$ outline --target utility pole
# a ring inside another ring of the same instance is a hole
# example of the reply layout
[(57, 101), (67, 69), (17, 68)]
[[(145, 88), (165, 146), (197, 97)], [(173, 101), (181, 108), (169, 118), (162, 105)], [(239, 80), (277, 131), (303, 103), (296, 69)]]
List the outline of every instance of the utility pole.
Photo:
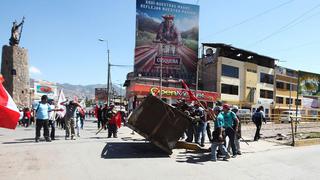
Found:
[(289, 95), (289, 118), (291, 123), (292, 137), (292, 146), (296, 145), (295, 144), (295, 136), (293, 126), (293, 119), (291, 113), (291, 106), (293, 101), (292, 100), (292, 94), (291, 96), (292, 90), (292, 85), (290, 82), (290, 86), (289, 90), (290, 88)]
[(107, 81), (107, 103), (108, 107), (110, 103), (110, 92), (109, 94), (110, 90), (109, 91), (110, 87), (110, 60), (109, 56), (110, 52), (108, 47), (107, 52), (107, 56), (108, 66), (108, 70), (107, 74), (108, 72)]

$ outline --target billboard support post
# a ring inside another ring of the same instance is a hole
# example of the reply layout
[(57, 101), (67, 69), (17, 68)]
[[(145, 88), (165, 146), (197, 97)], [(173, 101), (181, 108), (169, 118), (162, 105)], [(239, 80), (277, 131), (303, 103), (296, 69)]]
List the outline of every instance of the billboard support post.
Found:
[(161, 101), (162, 99), (162, 71), (163, 67), (161, 66), (163, 66), (162, 61), (163, 61), (162, 56), (161, 54), (160, 63), (160, 95), (159, 93)]

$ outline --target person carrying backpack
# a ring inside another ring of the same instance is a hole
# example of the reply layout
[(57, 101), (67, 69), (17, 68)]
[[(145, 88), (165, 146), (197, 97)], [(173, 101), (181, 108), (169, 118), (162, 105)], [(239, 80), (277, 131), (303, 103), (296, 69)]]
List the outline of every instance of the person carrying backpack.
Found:
[(262, 125), (262, 121), (264, 121), (266, 123), (265, 115), (263, 111), (264, 110), (263, 106), (260, 106), (260, 108), (259, 106), (254, 114), (253, 113), (252, 120), (256, 126), (256, 132), (254, 137), (254, 141), (258, 141), (260, 138), (260, 130)]
[(38, 142), (39, 142), (40, 134), (42, 127), (44, 128), (44, 133), (45, 141), (50, 142), (51, 142), (50, 138), (49, 137), (49, 112), (54, 111), (61, 111), (61, 109), (53, 109), (49, 106), (48, 102), (48, 98), (45, 94), (41, 97), (41, 101), (35, 106), (36, 122), (36, 134), (35, 141)]

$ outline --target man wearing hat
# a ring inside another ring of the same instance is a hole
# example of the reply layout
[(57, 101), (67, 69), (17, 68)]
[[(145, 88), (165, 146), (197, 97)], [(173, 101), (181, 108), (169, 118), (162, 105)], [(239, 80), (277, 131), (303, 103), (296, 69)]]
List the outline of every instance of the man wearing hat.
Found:
[(222, 114), (221, 113), (221, 107), (217, 106), (213, 110), (216, 117), (216, 119), (214, 122), (214, 130), (212, 134), (212, 138), (211, 153), (211, 161), (216, 161), (217, 159), (216, 151), (218, 146), (220, 150), (222, 154), (223, 156), (224, 154), (224, 160), (226, 160), (230, 158), (230, 156), (227, 152), (226, 148), (224, 144), (225, 140), (225, 137), (223, 136), (224, 126), (224, 118)]
[(226, 135), (229, 139), (229, 143), (230, 142), (233, 154), (232, 158), (233, 157), (234, 159), (237, 155), (237, 150), (235, 144), (236, 133), (238, 129), (239, 120), (234, 112), (230, 111), (230, 107), (228, 104), (224, 104), (223, 106), (223, 110), (222, 114), (224, 119), (225, 125), (224, 124)]
[(174, 18), (174, 16), (172, 15), (163, 15), (162, 17), (164, 21), (160, 24), (159, 29), (157, 33), (156, 40), (158, 40), (165, 43), (170, 43), (180, 44), (181, 42), (181, 35), (179, 31), (177, 29), (173, 22)]
[(118, 129), (113, 117), (116, 113), (114, 110), (114, 104), (110, 104), (106, 111), (103, 111), (103, 117), (105, 121), (106, 121), (108, 125), (107, 124), (108, 132), (108, 138), (111, 138), (112, 134), (114, 138), (117, 138), (117, 129)]

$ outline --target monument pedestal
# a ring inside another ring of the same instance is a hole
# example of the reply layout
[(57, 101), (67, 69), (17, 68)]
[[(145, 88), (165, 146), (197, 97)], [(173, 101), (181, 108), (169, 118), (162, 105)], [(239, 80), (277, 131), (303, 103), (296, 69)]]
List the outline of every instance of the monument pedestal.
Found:
[(14, 101), (18, 107), (30, 107), (30, 83), (29, 72), (28, 57), (28, 53), (27, 49), (16, 46), (12, 46), (4, 45), (2, 49), (2, 56), (1, 73), (5, 80), (3, 84), (5, 88), (12, 97)]

